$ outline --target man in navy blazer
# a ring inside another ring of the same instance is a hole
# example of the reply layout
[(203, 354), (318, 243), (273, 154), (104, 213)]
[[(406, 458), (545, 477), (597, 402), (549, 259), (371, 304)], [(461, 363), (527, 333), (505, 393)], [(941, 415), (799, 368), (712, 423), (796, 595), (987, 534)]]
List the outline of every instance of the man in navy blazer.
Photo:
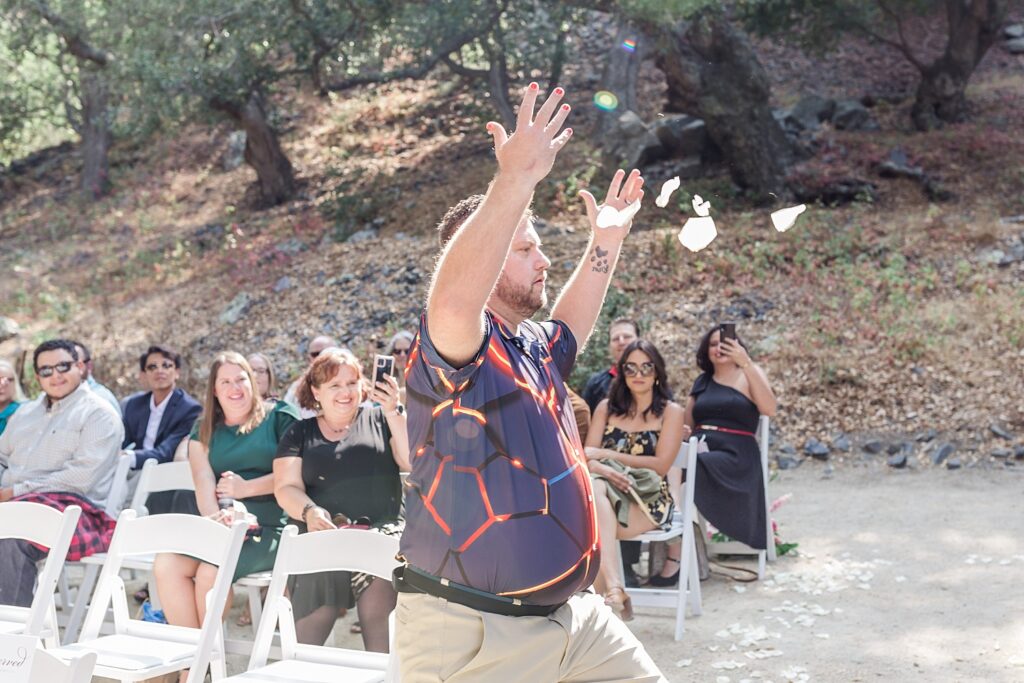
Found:
[(132, 397), (125, 403), (123, 417), (125, 436), (122, 448), (134, 456), (133, 469), (140, 469), (147, 460), (153, 459), (160, 463), (172, 462), (175, 450), (184, 437), (188, 435), (202, 410), (201, 406), (191, 395), (175, 385), (180, 377), (181, 356), (166, 346), (152, 345), (140, 358), (140, 368), (151, 390)]

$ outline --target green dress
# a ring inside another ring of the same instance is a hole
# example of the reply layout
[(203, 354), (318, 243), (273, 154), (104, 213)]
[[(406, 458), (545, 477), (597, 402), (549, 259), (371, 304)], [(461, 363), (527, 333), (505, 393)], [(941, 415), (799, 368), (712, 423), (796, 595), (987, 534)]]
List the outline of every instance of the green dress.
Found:
[[(278, 400), (258, 427), (247, 434), (239, 434), (236, 426), (219, 425), (214, 429), (209, 449), (209, 461), (217, 481), (224, 472), (230, 471), (246, 480), (250, 480), (272, 473), (274, 460), (280, 438), (299, 417), (296, 408)], [(288, 518), (272, 494), (242, 499), (248, 511), (256, 516), (260, 529), (250, 531), (242, 547), (233, 580), (253, 573), (272, 570), (281, 534)], [(198, 422), (193, 432), (193, 439), (198, 437)]]

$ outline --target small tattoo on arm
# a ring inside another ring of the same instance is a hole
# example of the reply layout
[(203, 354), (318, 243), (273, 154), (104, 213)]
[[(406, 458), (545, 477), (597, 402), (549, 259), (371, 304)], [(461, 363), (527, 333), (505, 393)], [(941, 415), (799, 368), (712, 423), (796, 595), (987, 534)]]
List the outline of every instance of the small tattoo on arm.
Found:
[(590, 259), (592, 266), (592, 272), (606, 274), (609, 272), (609, 251), (603, 249), (599, 246), (595, 245), (594, 252)]

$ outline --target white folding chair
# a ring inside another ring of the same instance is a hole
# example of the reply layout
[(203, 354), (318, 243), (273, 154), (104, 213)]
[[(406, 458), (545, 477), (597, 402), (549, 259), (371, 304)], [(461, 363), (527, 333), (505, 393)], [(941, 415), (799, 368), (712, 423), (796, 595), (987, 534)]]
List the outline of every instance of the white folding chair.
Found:
[[(141, 469), (138, 484), (129, 507), (141, 517), (149, 514), (145, 504), (150, 494), (178, 490), (195, 490), (189, 461), (174, 461), (163, 464), (151, 459), (146, 461)], [(260, 589), (269, 585), (271, 572), (262, 572), (241, 578), (236, 584), (246, 589), (253, 623), (252, 629), (254, 634), (261, 615), (262, 603)], [(99, 553), (81, 560), (86, 570), (78, 594), (87, 597), (92, 593), (101, 567), (105, 561), (106, 554)], [(74, 604), (65, 630), (64, 645), (75, 642), (88, 605), (87, 599)], [(125, 559), (123, 567), (130, 570), (152, 572), (153, 557), (140, 556)], [(151, 603), (156, 610), (160, 608), (159, 596), (154, 582), (149, 585)]]
[[(330, 571), (344, 571), (365, 572), (389, 581), (393, 570), (399, 563), (395, 558), (399, 548), (399, 539), (368, 530), (344, 529), (321, 531), (299, 535), (296, 527), (290, 524), (283, 532), (266, 601), (247, 671), (231, 677), (226, 681), (258, 683), (380, 683), (389, 676), (389, 654), (297, 643), (291, 603), (284, 593), (289, 576)], [(276, 627), (280, 630), (281, 660), (267, 664)]]
[[(128, 486), (128, 477), (132, 462), (131, 456), (121, 452), (117, 457), (114, 474), (104, 509), (104, 511), (111, 517), (116, 519), (122, 508)], [(75, 595), (75, 602), (71, 601), (71, 592), (66, 570), (61, 575), (59, 580), (60, 604), (63, 612), (69, 610), (73, 616), (76, 605), (79, 603), (79, 596), (84, 596), (87, 600), (89, 593), (78, 590)], [(68, 562), (66, 566), (78, 566), (80, 562)], [(85, 609), (87, 602), (82, 602), (81, 609)]]
[(0, 502), (0, 538), (25, 540), (47, 547), (49, 551), (38, 574), (37, 583), (31, 606), (26, 608), (0, 604), (0, 632), (5, 633), (41, 636), (50, 648), (57, 645), (58, 629), (55, 609), (54, 592), (81, 514), (81, 508), (76, 505), (68, 506), (63, 512), (42, 504), (19, 501)]
[[(240, 519), (230, 529), (217, 522), (195, 515), (164, 514), (137, 518), (135, 511), (126, 510), (121, 513), (79, 641), (52, 651), (56, 656), (67, 659), (82, 652), (94, 652), (98, 655), (94, 675), (126, 682), (142, 680), (190, 668), (188, 683), (202, 682), (209, 667), (215, 680), (225, 675), (221, 622), (233, 574), (246, 530), (246, 523)], [(163, 552), (188, 555), (217, 566), (218, 570), (213, 587), (206, 597), (207, 611), (200, 629), (133, 620), (129, 617), (125, 585), (119, 574), (127, 557), (150, 556)], [(113, 607), (113, 635), (99, 636), (109, 604)]]
[[(702, 614), (702, 603), (700, 582), (697, 573), (697, 559), (694, 532), (694, 477), (690, 474), (674, 498), (682, 505), (682, 509), (676, 508), (670, 525), (643, 534), (630, 540), (649, 543), (668, 541), (681, 536), (679, 585), (675, 588), (663, 588), (643, 587), (626, 589), (635, 606), (665, 607), (676, 608), (676, 619), (674, 637), (676, 641), (681, 640), (684, 632), (687, 606), (694, 617)], [(681, 469), (685, 463), (687, 473), (695, 472), (697, 441), (695, 436), (682, 445), (672, 468)]]
[(97, 653), (90, 652), (78, 655), (65, 662), (45, 650), (37, 649), (33, 656), (31, 672), (29, 678), (29, 683), (91, 683)]
[[(768, 489), (769, 477), (768, 456), (770, 419), (766, 416), (761, 416), (758, 423), (757, 437), (760, 453), (763, 487), (764, 486), (767, 550), (759, 550), (751, 547), (741, 542), (732, 540), (723, 542), (707, 542), (708, 555), (757, 555), (758, 561), (758, 580), (763, 579), (765, 574), (766, 561), (776, 561), (776, 556), (770, 511), (771, 501)], [(701, 516), (700, 521), (702, 532), (706, 532), (706, 524)]]

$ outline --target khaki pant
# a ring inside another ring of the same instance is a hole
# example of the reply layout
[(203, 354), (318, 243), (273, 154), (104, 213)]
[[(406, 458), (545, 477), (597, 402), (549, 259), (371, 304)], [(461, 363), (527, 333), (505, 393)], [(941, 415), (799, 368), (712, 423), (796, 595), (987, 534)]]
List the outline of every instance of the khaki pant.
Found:
[(479, 611), (426, 594), (399, 593), (396, 614), (395, 644), (400, 661), (402, 683), (476, 683), (608, 683), (629, 681), (662, 683), (666, 681), (639, 641), (605, 604), (601, 595), (578, 592), (569, 602), (547, 617), (510, 617)]

